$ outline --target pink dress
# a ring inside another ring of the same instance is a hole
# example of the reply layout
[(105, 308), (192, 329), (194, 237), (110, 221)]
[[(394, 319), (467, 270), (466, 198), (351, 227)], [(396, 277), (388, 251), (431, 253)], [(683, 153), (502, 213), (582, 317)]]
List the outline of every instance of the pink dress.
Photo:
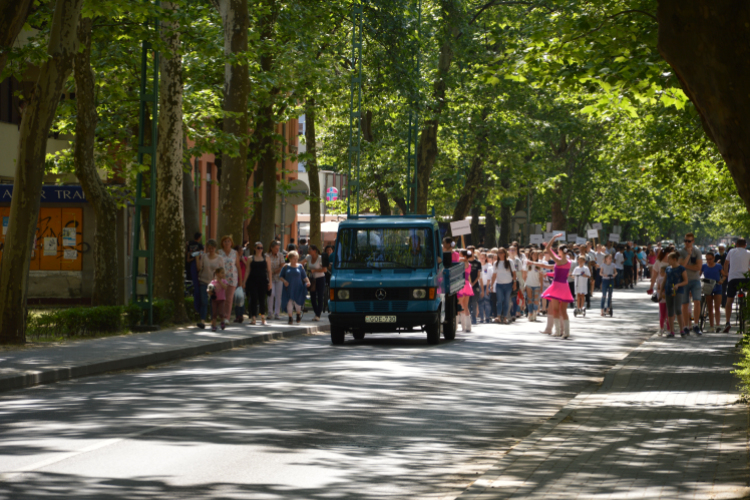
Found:
[(553, 278), (552, 284), (542, 293), (541, 297), (548, 300), (553, 299), (563, 302), (572, 303), (574, 299), (571, 293), (567, 278), (572, 264), (569, 262), (562, 266), (556, 265), (554, 266), (553, 273), (547, 274)]
[(465, 267), (465, 285), (462, 290), (459, 291), (457, 295), (459, 297), (468, 296), (472, 296), (474, 295), (472, 287), (470, 281), (470, 267)]

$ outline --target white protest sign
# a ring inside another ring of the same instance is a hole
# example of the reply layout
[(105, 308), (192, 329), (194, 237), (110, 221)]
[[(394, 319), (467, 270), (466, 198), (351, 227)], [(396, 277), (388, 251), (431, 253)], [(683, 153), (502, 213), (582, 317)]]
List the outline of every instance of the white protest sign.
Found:
[(603, 227), (602, 223), (595, 223), (590, 226), (594, 229), (599, 230), (603, 229)]
[(588, 238), (597, 238), (599, 237), (598, 230), (596, 229), (589, 229), (587, 233)]
[(620, 235), (618, 234), (613, 233), (609, 235), (609, 241), (616, 243), (619, 243), (620, 241)]
[(544, 238), (543, 235), (539, 234), (533, 234), (531, 235), (530, 236), (530, 244), (534, 245), (532, 244), (540, 245), (544, 242)]
[(450, 224), (452, 236), (454, 237), (471, 234), (470, 219), (460, 221), (452, 222)]
[(77, 250), (73, 249), (64, 249), (64, 254), (63, 259), (66, 260), (77, 260), (78, 254)]
[(583, 245), (587, 243), (587, 240), (584, 238), (580, 237), (576, 237), (576, 244), (581, 245)]
[(554, 236), (554, 233), (550, 232), (545, 232), (543, 236), (544, 236), (544, 241), (548, 241), (549, 240)]
[(572, 243), (573, 243), (576, 241), (577, 235), (573, 234), (568, 234), (567, 237), (567, 242)]

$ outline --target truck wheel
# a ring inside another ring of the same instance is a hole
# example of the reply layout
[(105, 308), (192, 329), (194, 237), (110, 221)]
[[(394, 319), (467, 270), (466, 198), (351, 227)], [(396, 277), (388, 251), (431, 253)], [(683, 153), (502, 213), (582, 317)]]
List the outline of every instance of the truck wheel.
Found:
[(438, 344), (440, 339), (441, 322), (439, 320), (432, 324), (426, 326), (427, 340), (428, 344)]
[(456, 336), (457, 328), (457, 318), (456, 309), (453, 303), (455, 301), (455, 297), (451, 297), (446, 301), (446, 305), (445, 316), (446, 320), (443, 324), (443, 337), (447, 340), (454, 340)]
[(340, 345), (344, 344), (345, 336), (345, 330), (341, 327), (331, 325), (331, 343), (334, 345)]
[(365, 333), (363, 332), (354, 332), (353, 335), (354, 339), (357, 340), (361, 340), (365, 338)]

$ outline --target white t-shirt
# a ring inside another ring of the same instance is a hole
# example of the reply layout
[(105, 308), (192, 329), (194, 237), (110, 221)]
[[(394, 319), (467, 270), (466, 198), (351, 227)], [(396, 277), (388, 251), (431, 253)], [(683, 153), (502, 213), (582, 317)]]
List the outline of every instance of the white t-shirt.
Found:
[(494, 270), (492, 264), (486, 263), (482, 265), (481, 281), (484, 286), (488, 285), (490, 283), (493, 273), (494, 275)]
[(318, 254), (318, 258), (313, 264), (312, 257), (309, 253), (304, 259), (308, 266), (308, 270), (312, 272), (312, 276), (317, 279), (317, 278), (321, 278), (325, 277), (325, 272), (322, 271), (322, 256)]
[(600, 252), (596, 252), (595, 257), (596, 262), (597, 266), (601, 267), (604, 263), (604, 260), (607, 254), (604, 252), (598, 251)]
[(615, 268), (618, 270), (624, 270), (624, 257), (622, 253), (618, 251), (615, 255), (614, 260)]
[(577, 294), (586, 294), (588, 290), (588, 285), (591, 274), (589, 267), (585, 265), (575, 268), (572, 273), (575, 280), (575, 288)]
[(747, 273), (750, 266), (750, 252), (746, 248), (738, 247), (729, 251), (727, 255), (726, 260), (729, 264), (728, 278), (730, 281), (734, 279), (745, 279), (744, 274)]
[(529, 287), (540, 287), (540, 279), (539, 277), (541, 269), (532, 263), (530, 261), (527, 265), (527, 269), (526, 286)]
[(506, 269), (505, 262), (498, 260), (494, 268), (495, 280), (495, 284), (508, 284), (513, 282), (512, 272), (515, 272), (515, 266), (513, 260), (509, 260), (510, 265), (510, 269)]

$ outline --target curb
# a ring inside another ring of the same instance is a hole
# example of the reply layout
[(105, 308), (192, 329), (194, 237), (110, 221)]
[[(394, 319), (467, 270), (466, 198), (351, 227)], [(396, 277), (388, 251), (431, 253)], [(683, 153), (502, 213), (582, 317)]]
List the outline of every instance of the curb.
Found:
[(601, 391), (605, 392), (611, 388), (620, 373), (644, 348), (658, 334), (653, 334), (647, 337), (621, 360), (605, 373), (599, 382), (595, 382), (589, 387), (585, 389), (568, 402), (556, 413), (539, 427), (513, 447), (478, 479), (469, 485), (455, 500), (465, 500), (489, 498), (488, 491), (494, 488), (492, 484), (503, 475), (506, 469), (538, 444), (545, 436), (549, 434), (563, 421), (569, 416), (589, 397)]
[(218, 352), (279, 339), (289, 339), (305, 335), (325, 332), (329, 331), (330, 325), (321, 325), (298, 328), (282, 332), (276, 332), (248, 337), (211, 342), (199, 345), (172, 349), (122, 358), (69, 367), (62, 367), (39, 371), (28, 371), (22, 374), (0, 378), (0, 392), (2, 392), (44, 384), (49, 384), (67, 380), (111, 372), (144, 367), (193, 357), (204, 354)]

